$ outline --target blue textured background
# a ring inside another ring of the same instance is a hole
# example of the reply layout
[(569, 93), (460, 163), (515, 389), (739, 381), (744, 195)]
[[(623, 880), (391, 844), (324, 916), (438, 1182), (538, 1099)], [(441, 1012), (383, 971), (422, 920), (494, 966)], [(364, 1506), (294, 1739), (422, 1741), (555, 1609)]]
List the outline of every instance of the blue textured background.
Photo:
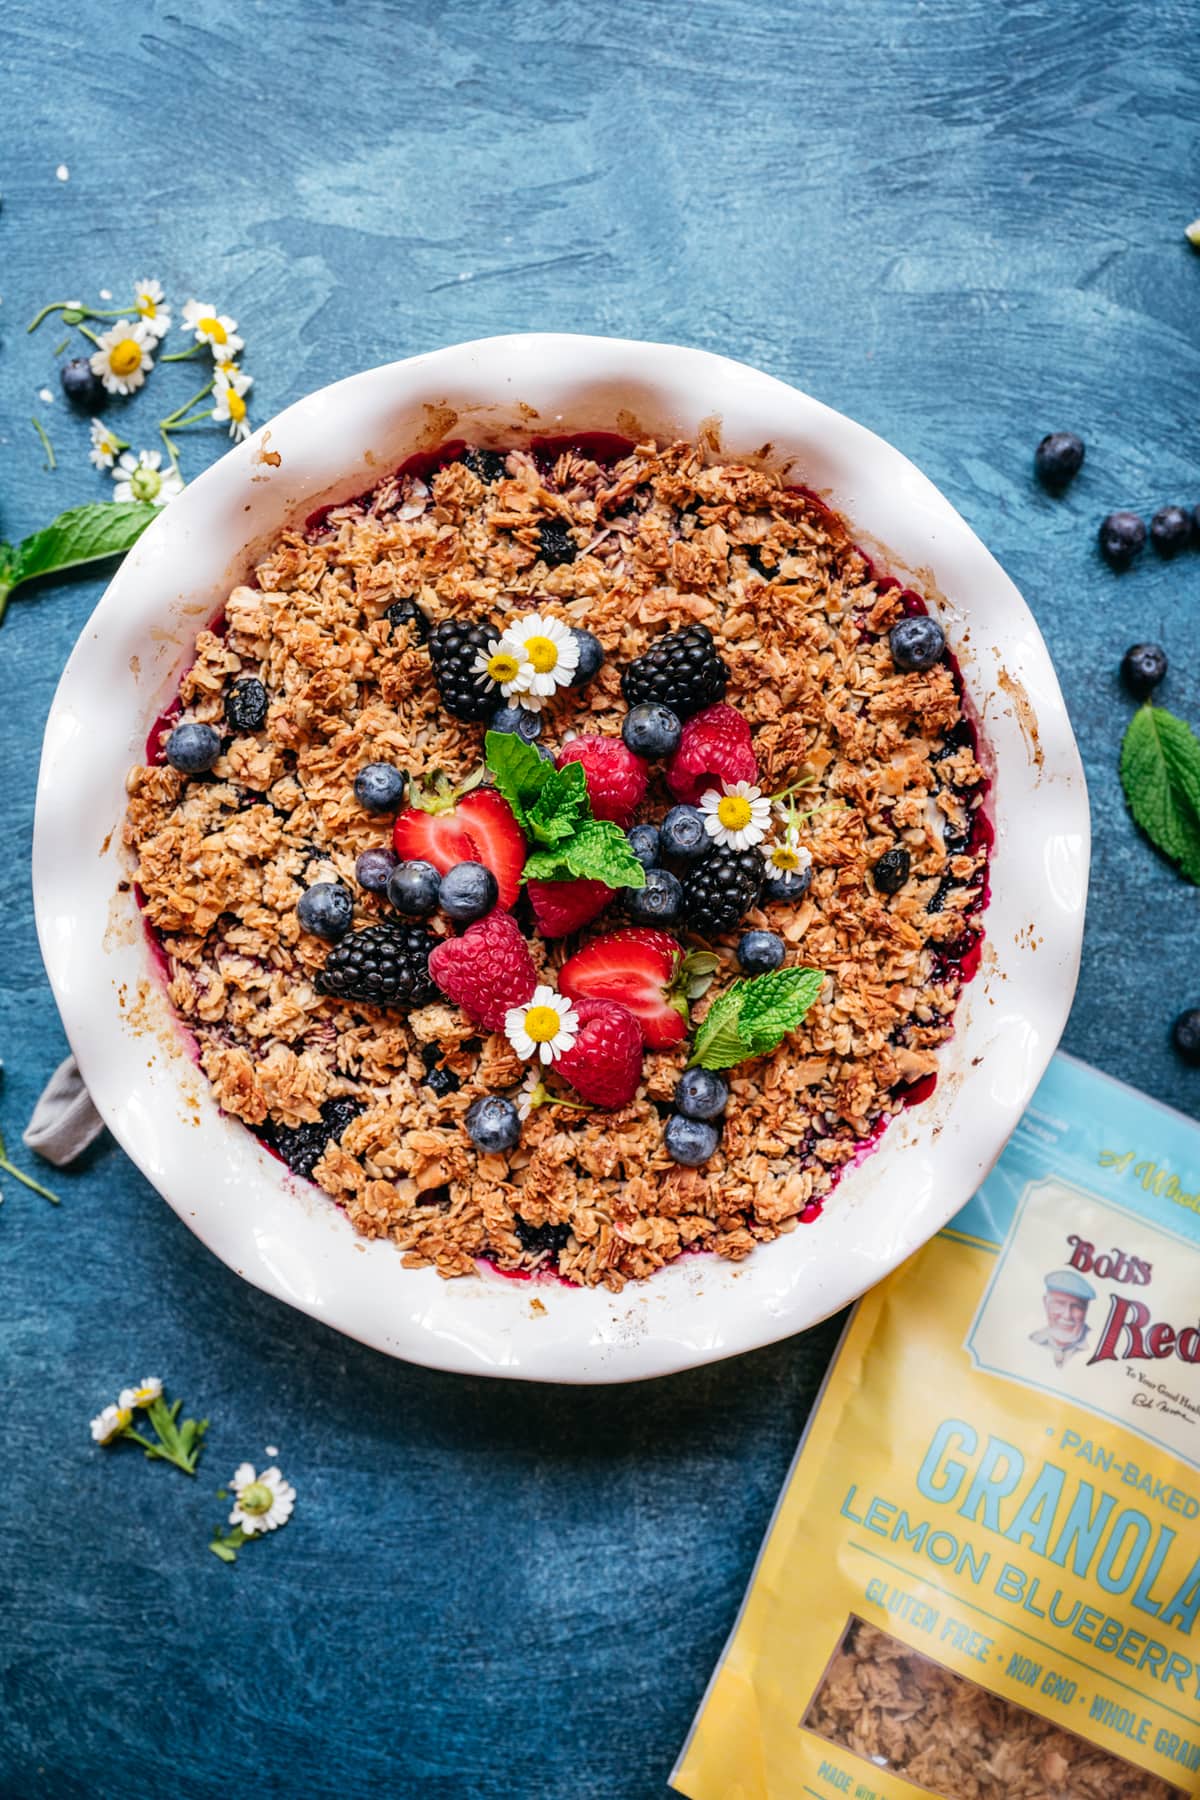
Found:
[[(23, 335), (38, 304), (160, 275), (177, 303), (196, 292), (242, 321), (258, 419), (319, 384), (376, 362), (491, 332), (549, 327), (670, 339), (732, 353), (802, 386), (897, 442), (949, 494), (1026, 592), (1058, 664), (1092, 784), (1096, 848), (1084, 972), (1067, 1046), (1190, 1111), (1200, 1088), (1165, 1043), (1173, 1010), (1200, 997), (1195, 896), (1135, 838), (1114, 773), (1127, 708), (1113, 671), (1130, 640), (1157, 635), (1175, 658), (1166, 698), (1200, 720), (1195, 617), (1200, 554), (1113, 578), (1094, 554), (1095, 523), (1112, 506), (1200, 500), (1195, 458), (1200, 264), (1181, 236), (1200, 199), (1190, 180), (1200, 99), (1195, 5), (983, 0), (595, 5), (195, 0), (179, 10), (4, 0), (0, 126), (0, 531), (15, 537), (105, 487), (85, 462), (85, 427), (55, 398), (54, 327)], [(50, 1206), (7, 1181), (0, 1221), (4, 1558), (0, 1564), (0, 1792), (4, 1800), (229, 1794), (664, 1800), (666, 1775), (727, 1629), (834, 1336), (833, 1327), (726, 1365), (631, 1391), (542, 1390), (439, 1376), (389, 1363), (260, 1296), (214, 1263), (107, 1139)], [(35, 948), (27, 869), (39, 737), (59, 670), (102, 585), (84, 581), (14, 602), (0, 636), (0, 1052), (7, 1066), (0, 1119), (12, 1145), (64, 1043)], [(200, 1479), (89, 1446), (86, 1421), (121, 1381), (155, 1370), (214, 1422)], [(205, 1551), (220, 1480), (271, 1442), (300, 1493), (292, 1525), (228, 1570)], [(1032, 486), (1029, 455), (1043, 431), (1069, 425), (1089, 442), (1084, 475), (1057, 504)], [(161, 370), (125, 416), (138, 443), (192, 386), (189, 369)], [(61, 466), (46, 474), (30, 413), (43, 416)], [(197, 435), (187, 449), (192, 473), (221, 445)]]

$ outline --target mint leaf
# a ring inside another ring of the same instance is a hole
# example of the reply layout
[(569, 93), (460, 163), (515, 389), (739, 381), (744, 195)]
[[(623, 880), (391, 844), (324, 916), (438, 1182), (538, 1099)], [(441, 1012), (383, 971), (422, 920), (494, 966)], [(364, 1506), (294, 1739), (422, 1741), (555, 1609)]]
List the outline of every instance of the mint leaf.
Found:
[(485, 737), (485, 760), (493, 775), (495, 786), (509, 805), (522, 828), (528, 830), (527, 813), (555, 771), (552, 765), (544, 761), (535, 748), (515, 734), (489, 731)]
[(1120, 776), (1132, 817), (1156, 847), (1178, 865), (1182, 874), (1193, 884), (1200, 884), (1200, 743), (1187, 724), (1162, 707), (1146, 704), (1134, 714), (1125, 733), (1120, 758)]
[(801, 1023), (820, 992), (825, 978), (823, 972), (807, 968), (787, 968), (737, 982), (716, 999), (698, 1030), (689, 1064), (714, 1069), (729, 1068), (744, 1060), (770, 1053)]
[(701, 1066), (712, 1069), (728, 1068), (746, 1059), (751, 1054), (749, 1045), (741, 1031), (739, 1021), (744, 983), (740, 982), (716, 997), (697, 1033), (689, 1066)]
[(110, 502), (84, 505), (64, 512), (42, 530), (23, 540), (17, 547), (14, 587), (31, 579), (67, 570), (91, 562), (127, 552), (157, 515), (157, 509), (147, 504)]
[(570, 762), (561, 770), (551, 769), (534, 805), (527, 812), (527, 830), (537, 843), (553, 846), (572, 836), (592, 818), (583, 766), (577, 762)]
[(597, 880), (611, 887), (642, 888), (646, 881), (646, 871), (630, 849), (625, 833), (613, 822), (585, 819), (571, 838), (554, 847), (533, 852), (526, 860), (524, 874), (526, 879), (556, 880), (577, 879)]

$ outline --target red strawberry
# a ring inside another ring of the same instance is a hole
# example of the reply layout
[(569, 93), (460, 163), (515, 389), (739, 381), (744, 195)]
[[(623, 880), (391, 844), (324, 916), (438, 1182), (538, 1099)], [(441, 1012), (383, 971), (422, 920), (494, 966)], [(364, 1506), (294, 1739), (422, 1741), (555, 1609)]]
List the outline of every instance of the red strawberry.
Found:
[(429, 954), (429, 972), (443, 992), (489, 1031), (502, 1030), (508, 1009), (528, 1002), (537, 984), (536, 970), (525, 939), (511, 915), (498, 909), (469, 926), (461, 936), (441, 940)]
[(697, 713), (684, 723), (680, 744), (666, 768), (666, 779), (671, 791), (680, 802), (695, 805), (704, 792), (725, 782), (755, 782), (759, 774), (749, 727), (745, 719), (730, 705), (718, 703)]
[(559, 971), (558, 989), (573, 999), (594, 998), (618, 1001), (636, 1016), (646, 1046), (659, 1050), (681, 1042), (687, 1032), (688, 1010), (686, 999), (672, 990), (685, 956), (679, 944), (667, 933), (651, 928), (629, 927), (598, 938), (567, 960)]
[(642, 1036), (636, 1019), (626, 1007), (611, 1000), (585, 998), (574, 1002), (581, 1029), (571, 1049), (556, 1059), (553, 1066), (585, 1100), (611, 1110), (625, 1105), (634, 1097), (642, 1075)]
[(443, 874), (462, 861), (481, 862), (493, 872), (499, 885), (499, 906), (510, 909), (517, 899), (526, 850), (525, 838), (507, 801), (495, 789), (479, 788), (462, 795), (432, 802), (435, 811), (411, 805), (396, 818), (392, 832), (395, 851), (403, 860), (425, 860)]
[(575, 879), (558, 881), (531, 879), (526, 884), (538, 931), (545, 938), (566, 936), (580, 929), (600, 914), (611, 900), (614, 890), (602, 882), (584, 879)]
[(629, 825), (646, 793), (648, 774), (645, 762), (631, 752), (620, 738), (585, 734), (574, 739), (559, 751), (556, 761), (559, 769), (572, 760), (582, 764), (593, 815), (596, 819), (610, 821), (624, 827)]

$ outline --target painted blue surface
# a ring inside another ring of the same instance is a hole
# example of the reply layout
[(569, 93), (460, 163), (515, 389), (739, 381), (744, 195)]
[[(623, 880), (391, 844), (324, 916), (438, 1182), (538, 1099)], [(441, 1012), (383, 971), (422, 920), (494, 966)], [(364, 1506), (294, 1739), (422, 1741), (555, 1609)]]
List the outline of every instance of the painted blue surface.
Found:
[[(1088, 768), (1097, 837), (1085, 969), (1067, 1046), (1192, 1113), (1200, 1079), (1174, 1062), (1164, 1036), (1176, 1006), (1200, 999), (1195, 896), (1135, 838), (1114, 775), (1126, 706), (1113, 673), (1129, 641), (1160, 636), (1175, 659), (1168, 697), (1200, 721), (1199, 555), (1112, 578), (1093, 552), (1096, 521), (1112, 506), (1200, 500), (1195, 452), (1200, 266), (1181, 230), (1200, 209), (1193, 155), (1200, 96), (1193, 6), (1077, 0), (650, 4), (195, 2), (183, 9), (46, 4), (0, 10), (5, 103), (0, 112), (0, 531), (14, 536), (103, 488), (84, 458), (85, 427), (36, 396), (54, 383), (54, 331), (23, 335), (37, 304), (159, 275), (174, 297), (215, 299), (244, 324), (258, 418), (339, 374), (487, 332), (552, 327), (676, 340), (728, 352), (803, 386), (897, 442), (948, 493), (1022, 586), (1055, 654)], [(834, 1336), (832, 1328), (715, 1369), (630, 1391), (541, 1391), (433, 1375), (388, 1363), (256, 1294), (214, 1263), (108, 1141), (60, 1186), (61, 1211), (7, 1182), (0, 1222), (4, 1556), (0, 1572), (0, 1797), (224, 1796), (230, 1793), (663, 1800), (666, 1776), (728, 1626)], [(64, 1045), (34, 943), (27, 868), (38, 742), (58, 672), (101, 587), (82, 581), (15, 603), (0, 634), (1, 1122), (12, 1143)], [(155, 1371), (214, 1422), (199, 1480), (89, 1447), (86, 1421), (121, 1381)], [(226, 1569), (205, 1551), (219, 1481), (272, 1443), (301, 1496), (287, 1532)], [(1060, 426), (1083, 433), (1089, 460), (1068, 499), (1052, 503), (1030, 481), (1032, 444)], [(61, 465), (49, 475), (28, 419), (44, 415)], [(144, 444), (159, 413), (149, 393), (125, 414)], [(184, 399), (188, 369), (156, 374), (151, 393)], [(197, 436), (186, 464), (194, 472), (219, 446)]]

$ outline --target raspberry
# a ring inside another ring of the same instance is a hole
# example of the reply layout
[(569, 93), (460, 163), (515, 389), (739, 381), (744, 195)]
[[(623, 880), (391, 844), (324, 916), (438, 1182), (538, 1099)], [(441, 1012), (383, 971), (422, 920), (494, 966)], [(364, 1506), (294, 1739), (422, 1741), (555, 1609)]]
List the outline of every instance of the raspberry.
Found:
[(731, 706), (719, 702), (696, 714), (684, 724), (680, 745), (666, 767), (666, 779), (671, 791), (681, 802), (694, 805), (705, 791), (724, 782), (757, 781), (758, 770), (749, 727), (745, 719)]
[(624, 827), (629, 825), (645, 795), (647, 786), (647, 769), (645, 763), (631, 752), (619, 738), (585, 735), (574, 739), (559, 752), (556, 761), (560, 769), (569, 761), (578, 761), (583, 767), (593, 814), (596, 819), (610, 821)]
[(553, 1066), (585, 1100), (611, 1110), (625, 1105), (635, 1096), (642, 1074), (642, 1034), (634, 1015), (615, 1001), (583, 998), (574, 1002), (581, 1028), (571, 1049), (557, 1058)]
[(562, 937), (579, 930), (602, 912), (611, 900), (614, 890), (599, 881), (582, 879), (555, 881), (531, 879), (526, 885), (539, 934), (546, 938)]
[(501, 1031), (508, 1010), (529, 1000), (537, 983), (535, 967), (526, 942), (512, 915), (497, 910), (473, 924), (459, 937), (441, 940), (429, 955), (429, 972), (443, 992), (489, 1031)]

